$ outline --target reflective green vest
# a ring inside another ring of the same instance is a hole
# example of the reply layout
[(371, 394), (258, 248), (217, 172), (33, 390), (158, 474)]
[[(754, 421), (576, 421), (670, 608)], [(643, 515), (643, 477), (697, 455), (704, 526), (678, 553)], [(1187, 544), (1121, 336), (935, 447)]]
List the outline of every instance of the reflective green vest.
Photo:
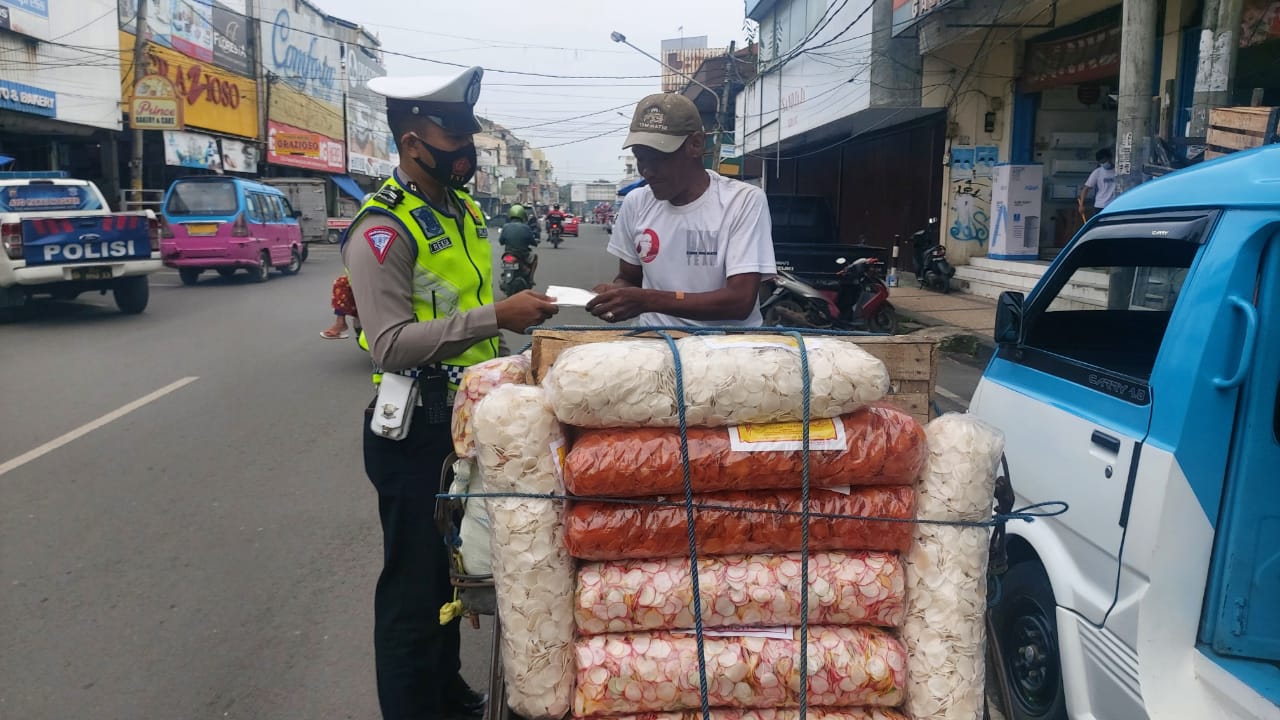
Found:
[[(467, 211), (457, 220), (439, 212), (422, 198), (401, 185), (393, 174), (362, 207), (353, 222), (353, 226), (367, 214), (388, 215), (413, 236), (417, 249), (417, 258), (414, 268), (412, 303), (416, 319), (421, 322), (452, 316), (493, 303), (491, 248), (487, 239), (487, 226), (480, 208), (464, 191), (452, 191), (458, 202)], [(499, 341), (497, 336), (478, 342), (457, 355), (437, 363), (447, 373), (450, 387), (456, 389), (465, 368), (498, 356)], [(362, 347), (369, 348), (362, 331), (360, 339)], [(380, 382), (381, 374), (375, 372), (374, 383)]]

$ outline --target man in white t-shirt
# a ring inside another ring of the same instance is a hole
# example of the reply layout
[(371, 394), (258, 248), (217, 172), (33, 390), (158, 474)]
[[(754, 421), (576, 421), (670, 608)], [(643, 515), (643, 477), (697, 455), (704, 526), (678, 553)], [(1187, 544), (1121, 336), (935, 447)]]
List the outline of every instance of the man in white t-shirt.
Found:
[[(1081, 190), (1078, 200), (1079, 210), (1086, 218), (1091, 218), (1104, 208), (1114, 199), (1116, 192), (1116, 178), (1111, 149), (1102, 149), (1096, 153), (1095, 158), (1099, 166), (1092, 171)], [(1094, 195), (1093, 209), (1087, 212), (1085, 204), (1090, 189)]]
[(767, 200), (762, 189), (704, 170), (702, 160), (706, 139), (696, 105), (682, 94), (666, 93), (647, 96), (637, 106), (624, 147), (633, 148), (639, 172), (648, 185), (629, 192), (616, 219), (608, 251), (619, 259), (619, 273), (613, 282), (595, 287), (597, 294), (586, 309), (610, 323), (638, 319), (638, 324), (650, 326), (761, 326), (759, 303), (760, 281), (776, 273)]

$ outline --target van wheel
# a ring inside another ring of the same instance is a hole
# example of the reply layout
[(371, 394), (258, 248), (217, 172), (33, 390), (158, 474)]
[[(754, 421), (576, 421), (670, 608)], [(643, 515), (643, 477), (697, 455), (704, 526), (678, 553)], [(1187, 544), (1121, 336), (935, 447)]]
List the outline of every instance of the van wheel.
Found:
[(197, 284), (201, 271), (199, 268), (180, 268), (178, 273), (183, 284), (187, 286), (193, 286)]
[(326, 235), (326, 244), (338, 244), (341, 238), (341, 231), (335, 230), (329, 230)]
[(147, 276), (137, 276), (120, 279), (113, 285), (113, 297), (118, 308), (122, 313), (131, 315), (143, 312), (148, 304), (149, 296), (149, 285)]
[(236, 269), (234, 268), (218, 268), (217, 271), (218, 275), (223, 278), (229, 278), (235, 275)]
[(1000, 602), (988, 611), (989, 643), (996, 642), (987, 655), (997, 661), (990, 663), (988, 671), (993, 674), (998, 688), (997, 696), (1009, 699), (1004, 715), (1010, 720), (1067, 720), (1056, 621), (1056, 605), (1049, 581), (1042, 567), (1037, 562), (1024, 562), (1012, 566), (1001, 578)]
[(298, 249), (291, 250), (289, 265), (281, 269), (281, 272), (286, 275), (295, 275), (300, 271), (303, 261)]
[(269, 278), (271, 267), (270, 257), (268, 253), (264, 252), (260, 255), (258, 265), (250, 269), (251, 277), (254, 282), (266, 282)]
[(309, 257), (309, 243), (304, 243), (301, 247), (301, 261), (306, 262)]

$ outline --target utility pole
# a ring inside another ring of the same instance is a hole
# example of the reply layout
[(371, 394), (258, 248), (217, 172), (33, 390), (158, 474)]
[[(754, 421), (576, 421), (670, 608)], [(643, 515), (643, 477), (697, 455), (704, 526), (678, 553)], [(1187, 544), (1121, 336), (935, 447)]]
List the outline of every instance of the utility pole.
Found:
[(715, 145), (715, 155), (712, 162), (712, 169), (718, 173), (722, 162), (723, 135), (728, 126), (728, 100), (731, 88), (731, 81), (735, 67), (735, 57), (736, 41), (731, 41), (725, 58), (724, 75), (724, 81), (717, 102), (717, 139)]
[(1150, 130), (1157, 9), (1155, 0), (1124, 0), (1117, 131), (1116, 170), (1119, 191), (1124, 192), (1141, 183), (1144, 161)]
[(1204, 6), (1198, 59), (1188, 137), (1202, 138), (1207, 134), (1209, 109), (1229, 104), (1238, 50), (1240, 28), (1242, 23), (1243, 0), (1206, 0)]
[[(147, 28), (147, 10), (151, 0), (139, 0), (135, 23), (135, 37), (133, 57), (133, 78), (134, 86), (130, 90), (130, 98), (134, 95), (138, 82), (143, 75), (146, 66)], [(131, 166), (131, 187), (135, 194), (134, 202), (141, 202), (143, 185), (144, 141), (144, 131), (136, 127), (136, 121), (131, 112), (130, 123), (134, 125)]]

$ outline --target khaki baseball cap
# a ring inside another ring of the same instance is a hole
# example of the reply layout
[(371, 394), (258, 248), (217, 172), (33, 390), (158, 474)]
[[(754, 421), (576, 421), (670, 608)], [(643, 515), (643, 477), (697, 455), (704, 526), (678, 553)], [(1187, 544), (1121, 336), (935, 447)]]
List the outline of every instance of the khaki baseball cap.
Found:
[(674, 93), (660, 93), (647, 96), (638, 103), (630, 125), (630, 131), (623, 146), (627, 148), (638, 145), (650, 147), (663, 153), (674, 153), (690, 135), (703, 131), (700, 114), (694, 103), (683, 95)]

